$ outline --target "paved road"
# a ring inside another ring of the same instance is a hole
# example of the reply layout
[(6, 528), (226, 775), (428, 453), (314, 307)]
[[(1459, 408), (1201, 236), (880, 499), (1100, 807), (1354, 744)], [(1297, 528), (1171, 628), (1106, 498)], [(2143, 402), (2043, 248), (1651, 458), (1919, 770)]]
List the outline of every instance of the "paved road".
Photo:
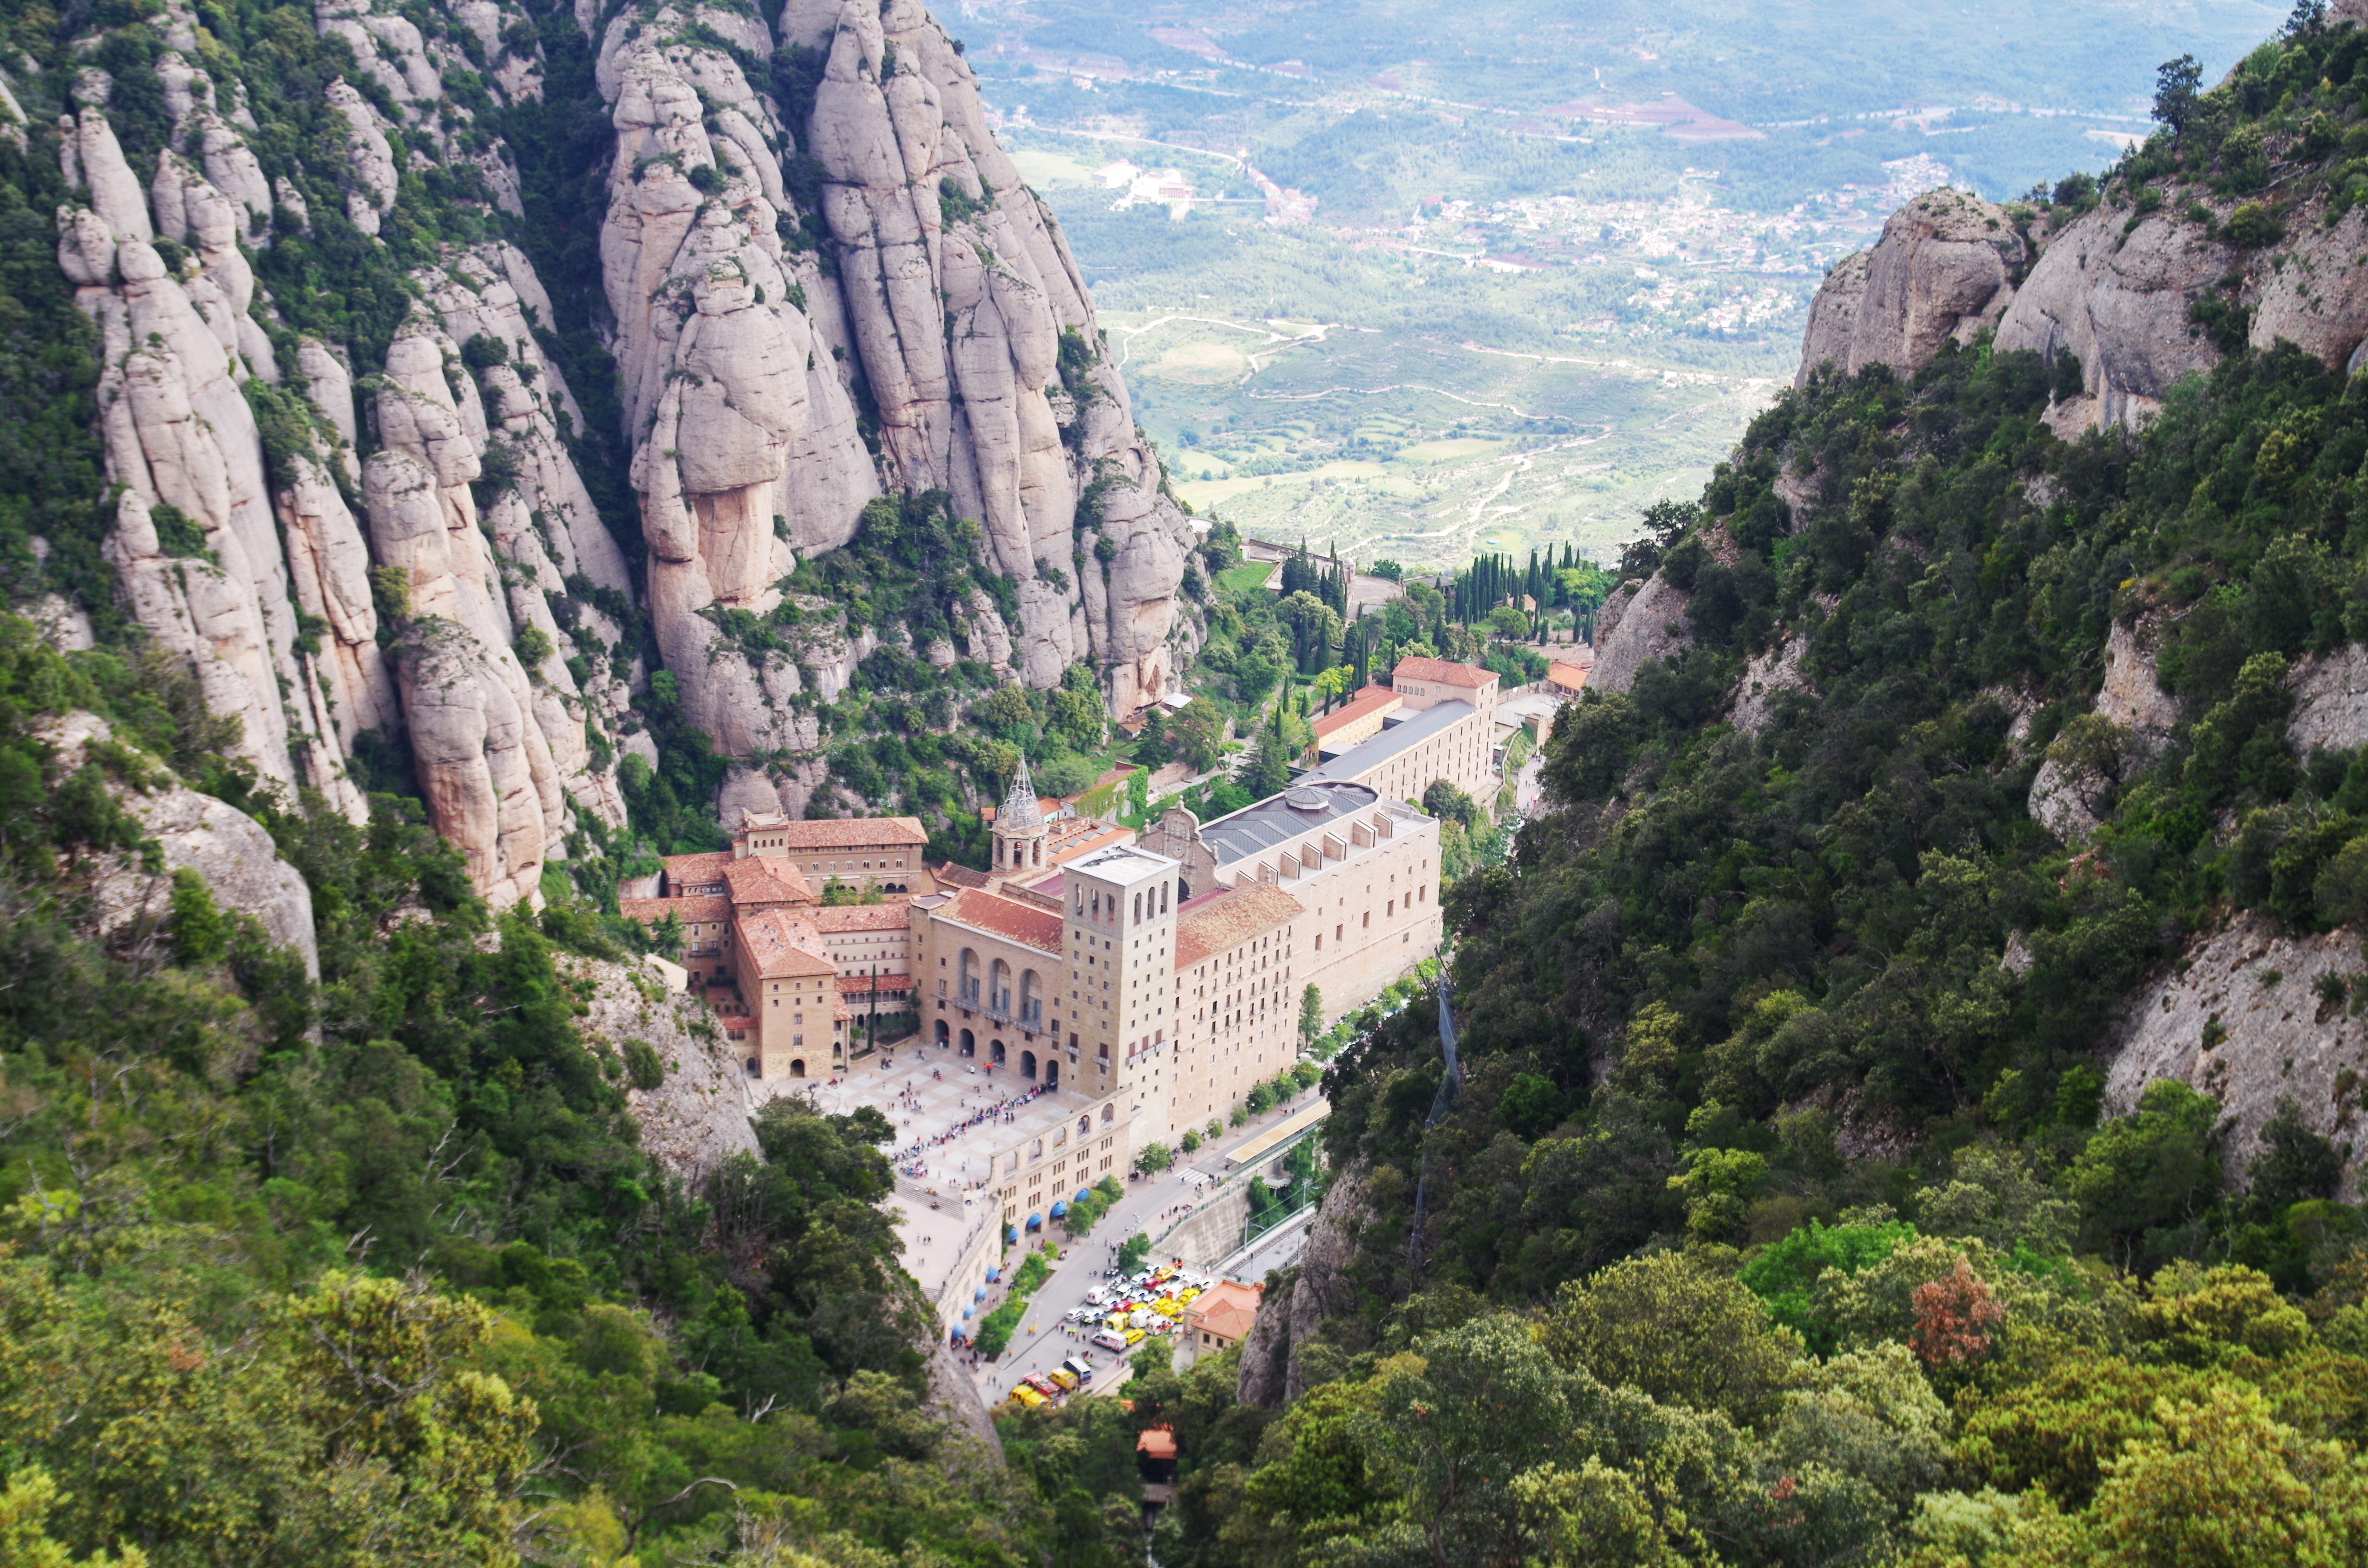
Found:
[[(1097, 1388), (1122, 1380), (1123, 1372), (1112, 1373), (1125, 1358), (1088, 1345), (1086, 1335), (1064, 1333), (1064, 1314), (1082, 1302), (1087, 1290), (1100, 1281), (1119, 1243), (1140, 1231), (1156, 1238), (1192, 1198), (1178, 1165), (1159, 1176), (1129, 1182), (1127, 1194), (1085, 1239), (1066, 1244), (1066, 1256), (1030, 1301), (1030, 1309), (1005, 1354), (992, 1364), (982, 1362), (972, 1373), (985, 1403), (992, 1406), (1026, 1375), (1049, 1371), (1069, 1355), (1087, 1354), (1098, 1369)], [(1221, 1147), (1201, 1151), (1188, 1165), (1220, 1170), (1224, 1153), (1272, 1128), (1279, 1121), (1313, 1102), (1312, 1090), (1230, 1132)], [(1025, 1253), (1016, 1245), (1004, 1255), (1015, 1267)], [(1261, 1259), (1256, 1278), (1277, 1265)], [(1148, 1261), (1167, 1261), (1156, 1250)]]

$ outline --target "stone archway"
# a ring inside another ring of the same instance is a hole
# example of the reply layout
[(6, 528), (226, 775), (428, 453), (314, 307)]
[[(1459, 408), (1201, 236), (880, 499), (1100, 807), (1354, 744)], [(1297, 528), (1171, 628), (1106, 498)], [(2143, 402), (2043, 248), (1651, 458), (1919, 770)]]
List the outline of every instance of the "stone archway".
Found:
[(1007, 1047), (1001, 1040), (996, 1040), (991, 1042), (991, 1062), (996, 1065), (1005, 1065), (1007, 1061)]
[(964, 1028), (959, 1034), (959, 1050), (960, 1055), (966, 1058), (975, 1056), (975, 1040), (973, 1031)]
[(1033, 1080), (1037, 1075), (1037, 1061), (1035, 1053), (1031, 1051), (1023, 1051), (1021, 1054), (1021, 1076)]

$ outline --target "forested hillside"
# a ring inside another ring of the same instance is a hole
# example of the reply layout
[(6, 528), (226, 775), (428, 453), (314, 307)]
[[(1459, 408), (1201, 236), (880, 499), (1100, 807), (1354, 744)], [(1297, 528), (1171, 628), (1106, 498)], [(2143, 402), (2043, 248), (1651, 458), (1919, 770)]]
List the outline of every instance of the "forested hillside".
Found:
[[(1505, 866), (1460, 880), (1450, 895), (1460, 1076), (1444, 1085), (1438, 997), (1372, 1026), (1330, 1069), (1332, 1187), (1315, 1237), (1236, 1362), (1151, 1386), (1193, 1458), (1153, 1549), (1167, 1566), (1336, 1562), (1961, 1564), (2359, 1562), (2368, 1551), (2368, 1251), (2351, 1170), (2358, 1072), (2329, 1074), (2368, 996), (2356, 921), (2368, 913), (2368, 751), (2315, 672), (2344, 668), (2368, 631), (2368, 381), (2254, 327), (2308, 256), (2357, 250), (2361, 31), (2309, 7), (2219, 87), (2166, 71), (2163, 131), (2113, 173), (1967, 222), (2028, 237), (2017, 301), (1930, 329), (1913, 363), (1816, 368), (1762, 415), (1679, 525), (1631, 549), (1625, 601), (1654, 620), (1655, 655), (1563, 712), (1546, 753), (1546, 801)], [(2001, 349), (2056, 246), (2118, 245), (2160, 210), (2229, 259), (2186, 293), (2155, 278), (2121, 327), (2179, 342), (2202, 364), (2137, 417), (2099, 426), (2099, 405), (2153, 390), (2064, 347)], [(2115, 1052), (2224, 931), (2282, 1012), (2220, 1004), (2164, 1075), (2127, 1079)], [(2263, 1107), (2214, 1097), (2247, 1078), (2290, 1085)], [(2275, 971), (2303, 951), (2329, 957), (2305, 979)], [(2333, 316), (2355, 307), (2318, 262)]]

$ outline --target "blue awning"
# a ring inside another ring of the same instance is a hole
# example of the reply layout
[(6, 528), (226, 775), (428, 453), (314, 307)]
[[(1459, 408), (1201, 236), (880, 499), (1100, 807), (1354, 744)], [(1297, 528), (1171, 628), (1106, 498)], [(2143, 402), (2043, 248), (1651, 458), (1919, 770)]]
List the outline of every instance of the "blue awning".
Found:
[(1000, 1272), (999, 1267), (990, 1267), (986, 1273), (985, 1278), (989, 1282), (995, 1282), (999, 1279)]
[(973, 1316), (973, 1309), (966, 1305), (962, 1311), (961, 1315), (962, 1319), (967, 1320)]
[(1068, 1210), (1068, 1204), (1063, 1201), (1057, 1200), (1053, 1203), (1050, 1211), (1051, 1218), (1057, 1220), (1063, 1218)]
[(983, 1286), (974, 1289), (973, 1295), (973, 1302), (983, 1301), (987, 1294)]
[(1072, 1204), (1082, 1204), (1087, 1201), (1091, 1195), (1091, 1189), (1080, 1187), (1071, 1200)]
[(1031, 1213), (1025, 1221), (1025, 1229), (1031, 1231), (1042, 1228), (1042, 1218), (1041, 1214)]

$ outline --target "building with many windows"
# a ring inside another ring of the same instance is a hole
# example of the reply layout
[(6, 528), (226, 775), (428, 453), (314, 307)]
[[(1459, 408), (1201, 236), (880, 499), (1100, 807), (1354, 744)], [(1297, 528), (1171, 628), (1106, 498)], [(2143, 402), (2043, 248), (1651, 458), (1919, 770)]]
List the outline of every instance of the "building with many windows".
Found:
[(1484, 808), (1492, 808), (1500, 784), (1497, 764), (1495, 715), (1500, 677), (1493, 671), (1447, 661), (1415, 657), (1401, 659), (1391, 672), (1391, 687), (1360, 690), (1345, 708), (1316, 722), (1318, 763), (1301, 781), (1360, 783), (1390, 800), (1418, 801), (1434, 780), (1447, 779)]

